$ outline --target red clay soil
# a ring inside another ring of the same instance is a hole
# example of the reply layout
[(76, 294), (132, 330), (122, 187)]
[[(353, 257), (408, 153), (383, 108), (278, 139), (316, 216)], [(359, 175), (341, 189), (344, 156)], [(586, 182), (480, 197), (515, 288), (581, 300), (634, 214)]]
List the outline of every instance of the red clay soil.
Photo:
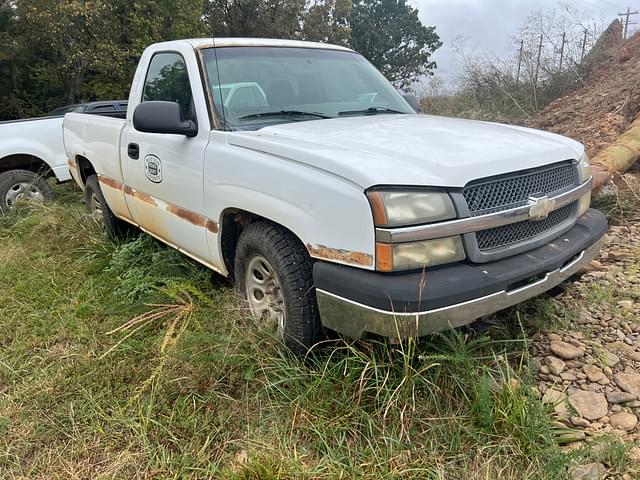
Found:
[(590, 156), (594, 156), (603, 148), (615, 141), (618, 136), (626, 130), (636, 117), (640, 116), (640, 32), (623, 43), (609, 50), (603, 62), (596, 66), (583, 87), (553, 102), (531, 120), (530, 126), (562, 134), (583, 142), (586, 146)]

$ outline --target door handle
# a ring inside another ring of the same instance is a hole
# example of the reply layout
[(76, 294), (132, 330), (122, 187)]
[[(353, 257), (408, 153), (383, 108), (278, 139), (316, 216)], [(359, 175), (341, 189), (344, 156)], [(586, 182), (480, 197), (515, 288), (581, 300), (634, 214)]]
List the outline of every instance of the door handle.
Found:
[(136, 160), (139, 159), (140, 149), (139, 150), (139, 145), (135, 143), (129, 143), (127, 147), (127, 152), (129, 157)]

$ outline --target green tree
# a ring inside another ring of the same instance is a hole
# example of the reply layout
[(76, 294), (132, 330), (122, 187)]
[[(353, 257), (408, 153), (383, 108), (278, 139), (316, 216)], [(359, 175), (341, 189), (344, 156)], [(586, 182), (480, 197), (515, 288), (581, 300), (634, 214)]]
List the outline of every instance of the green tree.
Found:
[(210, 35), (238, 37), (257, 37), (298, 38), (300, 31), (300, 26), (305, 10), (306, 0), (207, 0), (205, 7), (205, 15), (210, 26)]
[(406, 0), (354, 0), (350, 21), (351, 29), (350, 46), (368, 59), (392, 82), (399, 87), (405, 88), (422, 76), (431, 74), (436, 67), (436, 63), (430, 59), (434, 51), (442, 45), (434, 27), (428, 27), (422, 24), (418, 16), (418, 10), (411, 7)]
[(18, 26), (22, 51), (31, 63), (26, 68), (24, 73), (30, 73), (32, 81), (47, 84), (50, 88), (61, 85), (62, 91), (61, 100), (67, 103), (73, 103), (79, 100), (82, 86), (87, 74), (91, 69), (101, 65), (111, 65), (111, 68), (117, 68), (118, 55), (113, 22), (113, 13), (110, 2), (106, 0), (19, 0), (17, 4)]
[(346, 44), (349, 38), (350, 32), (349, 18), (352, 10), (352, 0), (318, 0), (313, 2), (308, 6), (304, 15), (302, 36), (305, 40), (325, 42), (336, 44)]
[(22, 103), (20, 97), (17, 93), (17, 84), (18, 74), (16, 66), (17, 45), (14, 38), (16, 17), (15, 8), (15, 2), (12, 0), (0, 0), (0, 119), (14, 118), (20, 115), (22, 108)]
[(127, 0), (111, 0), (113, 30), (117, 47), (117, 61), (115, 65), (99, 64), (89, 73), (83, 98), (127, 98), (131, 82), (140, 56), (146, 47), (152, 43), (185, 38), (195, 38), (207, 35), (207, 27), (203, 17), (203, 0), (138, 0), (134, 2)]

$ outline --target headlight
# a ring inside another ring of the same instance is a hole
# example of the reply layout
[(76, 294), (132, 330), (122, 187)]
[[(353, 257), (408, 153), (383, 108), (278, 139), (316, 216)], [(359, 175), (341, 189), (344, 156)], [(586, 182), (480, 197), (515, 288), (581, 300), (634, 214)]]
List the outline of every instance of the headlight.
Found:
[[(453, 203), (448, 193), (406, 189), (403, 190), (390, 188), (369, 191), (367, 194), (373, 214), (376, 227), (397, 227), (417, 225), (453, 219), (457, 217)], [(386, 272), (416, 269), (460, 261), (466, 258), (461, 236), (456, 236), (417, 242), (392, 244), (382, 243), (376, 243), (376, 270)]]
[(440, 265), (464, 260), (466, 258), (461, 236), (450, 237), (417, 242), (397, 244), (389, 244), (377, 243), (376, 248), (376, 267), (378, 271), (386, 272), (415, 269)]
[[(592, 175), (592, 173), (589, 159), (586, 153), (584, 153), (578, 164), (579, 176), (579, 180), (581, 184), (588, 180)], [(591, 191), (585, 195), (579, 200), (578, 215), (580, 217), (589, 209), (591, 201)]]
[(579, 175), (579, 179), (580, 183), (584, 183), (586, 181), (591, 177), (592, 173), (589, 159), (586, 153), (584, 153), (578, 164)]
[(367, 192), (368, 199), (371, 205), (376, 226), (396, 227), (441, 221), (455, 218), (456, 214), (453, 204), (448, 194), (436, 192), (381, 190)]

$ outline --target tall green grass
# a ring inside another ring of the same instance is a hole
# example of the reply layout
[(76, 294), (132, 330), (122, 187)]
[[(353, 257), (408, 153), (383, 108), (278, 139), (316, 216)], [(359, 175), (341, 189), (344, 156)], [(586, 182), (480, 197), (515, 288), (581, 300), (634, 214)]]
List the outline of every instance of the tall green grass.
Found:
[(606, 441), (606, 453), (587, 448), (568, 455), (560, 451), (562, 441), (536, 391), (528, 363), (528, 337), (549, 321), (552, 300), (536, 300), (502, 315), (488, 337), (457, 331), (395, 346), (379, 341), (330, 340), (304, 359), (295, 358), (273, 336), (273, 332), (247, 318), (227, 282), (178, 253), (143, 235), (115, 242), (106, 239), (83, 214), (75, 191), (62, 189), (62, 200), (54, 206), (27, 207), (0, 219), (0, 478), (232, 478), (236, 479), (353, 478), (425, 479), (566, 478), (568, 465), (602, 457), (615, 469), (626, 468), (625, 447)]

